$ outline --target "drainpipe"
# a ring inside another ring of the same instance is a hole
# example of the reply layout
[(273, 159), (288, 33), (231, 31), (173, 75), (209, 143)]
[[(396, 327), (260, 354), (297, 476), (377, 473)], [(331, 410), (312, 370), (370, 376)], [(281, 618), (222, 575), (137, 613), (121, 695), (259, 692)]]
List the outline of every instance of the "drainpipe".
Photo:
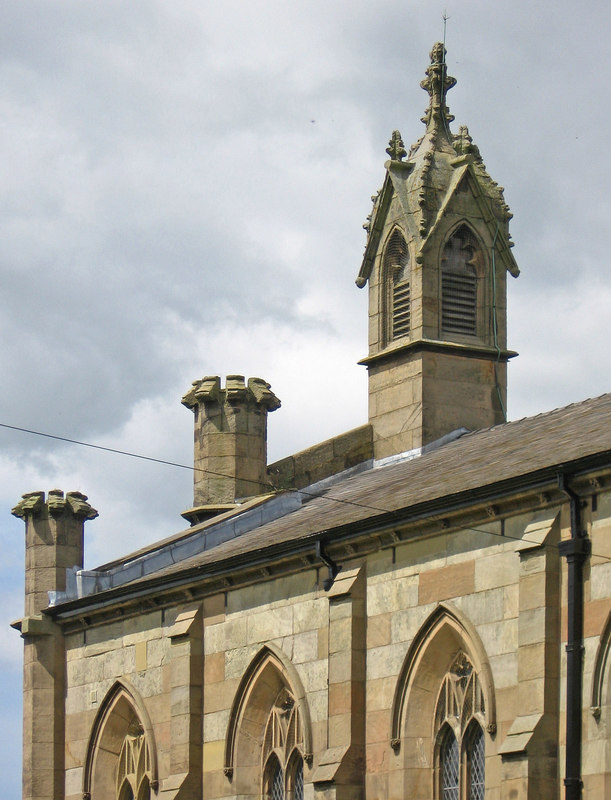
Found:
[(323, 582), (324, 591), (329, 591), (334, 582), (335, 579), (342, 567), (332, 560), (326, 551), (324, 543), (320, 540), (316, 540), (316, 555), (328, 569), (328, 577)]
[(566, 730), (565, 795), (566, 800), (581, 800), (583, 784), (581, 776), (582, 736), (582, 708), (583, 630), (584, 607), (583, 598), (583, 565), (590, 552), (590, 541), (582, 527), (581, 510), (582, 502), (579, 496), (569, 487), (566, 475), (558, 474), (558, 487), (568, 496), (570, 505), (570, 539), (559, 543), (559, 553), (567, 559), (568, 582), (567, 587), (567, 639)]

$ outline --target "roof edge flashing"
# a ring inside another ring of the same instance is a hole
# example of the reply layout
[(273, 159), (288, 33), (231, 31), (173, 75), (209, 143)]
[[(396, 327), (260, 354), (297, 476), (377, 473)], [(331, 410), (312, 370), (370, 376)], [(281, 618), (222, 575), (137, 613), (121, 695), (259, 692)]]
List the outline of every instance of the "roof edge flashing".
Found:
[(421, 447), (406, 451), (379, 459), (373, 461), (373, 468), (378, 469), (386, 466), (411, 460), (428, 453), (434, 451), (447, 444), (458, 439), (471, 431), (465, 427), (461, 427)]
[(49, 606), (55, 606), (67, 601), (77, 599), (120, 586), (154, 573), (159, 570), (249, 532), (262, 525), (289, 514), (301, 507), (303, 500), (299, 491), (281, 493), (261, 505), (256, 506), (197, 531), (186, 537), (169, 542), (164, 545), (146, 552), (136, 558), (120, 562), (108, 569), (88, 570), (75, 568), (67, 569), (66, 592), (49, 592)]

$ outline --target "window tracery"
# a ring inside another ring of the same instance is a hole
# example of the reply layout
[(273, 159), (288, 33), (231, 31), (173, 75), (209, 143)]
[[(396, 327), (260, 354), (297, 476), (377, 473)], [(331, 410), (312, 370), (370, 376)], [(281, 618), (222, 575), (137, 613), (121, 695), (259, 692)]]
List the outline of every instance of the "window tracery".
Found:
[(483, 729), (484, 725), (485, 705), (484, 695), (478, 677), (466, 655), (460, 652), (443, 680), (438, 696), (435, 712), (436, 761), (438, 780), (437, 796), (442, 800), (485, 800), (485, 745)]
[(149, 777), (151, 769), (149, 752), (144, 731), (137, 723), (126, 735), (120, 753), (117, 767), (116, 788), (116, 794), (117, 800), (150, 800), (150, 784)]
[(299, 715), (299, 711), (292, 694), (284, 687), (277, 697), (270, 711), (265, 730), (262, 754), (263, 796), (272, 800), (303, 800), (303, 754), (302, 727)]
[(151, 792), (157, 792), (159, 784), (154, 731), (146, 708), (138, 692), (125, 680), (119, 678), (108, 691), (101, 703), (92, 726), (84, 764), (82, 793), (85, 800), (150, 800)]

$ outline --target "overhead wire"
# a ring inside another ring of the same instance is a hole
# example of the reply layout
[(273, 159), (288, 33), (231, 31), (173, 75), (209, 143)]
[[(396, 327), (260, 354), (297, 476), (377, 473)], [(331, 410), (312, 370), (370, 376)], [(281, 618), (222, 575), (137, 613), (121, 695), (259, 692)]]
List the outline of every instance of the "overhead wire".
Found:
[[(187, 470), (193, 472), (199, 472), (217, 477), (225, 478), (233, 480), (237, 476), (198, 467), (127, 451), (73, 439), (4, 423), (0, 423), (0, 427), (25, 433), (107, 452)], [(382, 508), (339, 498), (326, 498), (338, 502), (384, 513), (393, 513)], [(309, 492), (299, 489), (292, 489), (315, 499), (324, 495)], [(254, 479), (240, 478), (242, 482), (254, 484), (258, 487), (262, 486), (261, 482)], [(270, 483), (268, 488), (277, 492), (277, 487)]]
[[(233, 479), (236, 477), (223, 473), (187, 465), (172, 461), (96, 444), (73, 439), (0, 422), (0, 428), (11, 430), (102, 451), (187, 470), (193, 472), (200, 472), (218, 477)], [(324, 497), (327, 501), (353, 506), (392, 515), (397, 510), (391, 510), (367, 504), (312, 492), (302, 489), (291, 489), (313, 499)], [(503, 533), (467, 526), (461, 529), (517, 541), (526, 541), (537, 545), (537, 542), (520, 537), (513, 536)], [(611, 562), (611, 557), (593, 552), (591, 555)], [(244, 481), (261, 486), (260, 482), (250, 479), (244, 479)], [(276, 492), (277, 488), (270, 483), (270, 488)], [(550, 544), (545, 547), (552, 547)]]

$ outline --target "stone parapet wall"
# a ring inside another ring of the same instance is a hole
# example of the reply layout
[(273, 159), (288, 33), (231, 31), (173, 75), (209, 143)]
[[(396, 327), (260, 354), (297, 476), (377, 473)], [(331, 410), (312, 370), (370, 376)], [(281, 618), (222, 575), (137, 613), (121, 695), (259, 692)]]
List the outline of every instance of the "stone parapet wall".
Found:
[(373, 437), (371, 425), (366, 424), (271, 464), (267, 468), (268, 481), (276, 488), (293, 488), (300, 489), (367, 461), (373, 458)]

